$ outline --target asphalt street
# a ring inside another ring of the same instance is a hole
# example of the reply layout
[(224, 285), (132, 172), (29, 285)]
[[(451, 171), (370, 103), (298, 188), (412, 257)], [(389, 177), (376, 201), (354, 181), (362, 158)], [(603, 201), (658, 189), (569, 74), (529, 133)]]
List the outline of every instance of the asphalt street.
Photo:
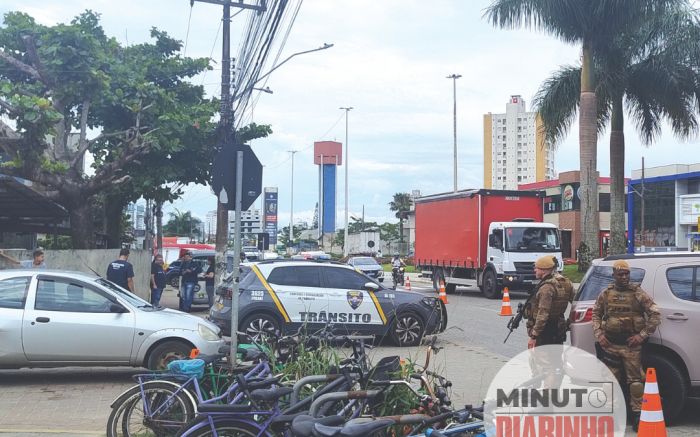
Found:
[[(62, 369), (38, 369), (0, 370), (0, 384), (3, 394), (0, 398), (0, 436), (103, 436), (112, 400), (134, 384), (130, 376), (144, 369), (118, 368), (66, 368)], [(453, 381), (452, 397), (454, 404), (479, 403), (495, 374), (507, 360), (525, 349), (526, 338), (524, 326), (513, 333), (507, 343), (502, 344), (507, 332), (506, 325), (508, 318), (499, 316), (501, 301), (484, 299), (475, 287), (459, 287), (457, 293), (448, 295), (448, 330), (439, 336), (439, 344), (446, 347), (433, 359), (433, 368)], [(680, 422), (669, 429), (669, 437), (698, 435), (700, 420), (696, 413), (699, 403), (692, 401)], [(425, 356), (425, 347), (401, 348), (382, 345), (372, 350), (373, 362), (386, 355), (398, 355), (422, 363)], [(433, 296), (437, 295), (426, 283), (414, 280), (412, 290)], [(166, 300), (170, 306), (176, 305), (175, 291), (167, 289)], [(515, 293), (512, 297), (513, 307), (526, 298), (524, 294)]]

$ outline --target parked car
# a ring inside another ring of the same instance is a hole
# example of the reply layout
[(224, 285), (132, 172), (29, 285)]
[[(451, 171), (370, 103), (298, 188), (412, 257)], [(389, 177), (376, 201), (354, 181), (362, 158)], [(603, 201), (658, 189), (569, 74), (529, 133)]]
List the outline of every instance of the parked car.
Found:
[(370, 257), (352, 257), (348, 259), (347, 264), (353, 267), (357, 270), (371, 278), (377, 279), (380, 283), (384, 281), (384, 272), (382, 267), (374, 258)]
[(170, 309), (156, 308), (137, 296), (102, 278), (81, 273), (49, 270), (19, 270), (0, 271), (0, 368), (83, 366), (130, 366), (163, 369), (169, 361), (188, 356), (192, 348), (198, 348), (202, 354), (215, 354), (224, 344), (220, 328), (201, 318)]
[[(302, 326), (313, 332), (332, 323), (337, 330), (349, 333), (389, 336), (397, 345), (410, 346), (419, 344), (423, 336), (444, 331), (447, 321), (446, 307), (438, 299), (414, 292), (390, 290), (349, 266), (338, 263), (297, 260), (271, 260), (252, 264), (246, 267), (240, 281), (239, 330), (258, 338), (278, 332), (285, 333), (295, 332)], [(232, 286), (224, 284), (217, 291), (217, 300), (210, 312), (210, 320), (220, 326), (225, 333), (230, 332)]]
[(611, 256), (595, 260), (582, 280), (573, 303), (571, 314), (571, 344), (595, 355), (592, 322), (592, 310), (597, 297), (612, 281), (612, 264), (619, 259), (625, 259), (630, 265), (630, 282), (639, 284), (654, 299), (662, 315), (662, 324), (643, 347), (643, 367), (654, 367), (657, 373), (665, 418), (670, 421), (680, 415), (688, 396), (697, 396), (700, 391), (700, 342), (696, 341), (700, 329), (700, 254), (687, 252), (666, 252)]

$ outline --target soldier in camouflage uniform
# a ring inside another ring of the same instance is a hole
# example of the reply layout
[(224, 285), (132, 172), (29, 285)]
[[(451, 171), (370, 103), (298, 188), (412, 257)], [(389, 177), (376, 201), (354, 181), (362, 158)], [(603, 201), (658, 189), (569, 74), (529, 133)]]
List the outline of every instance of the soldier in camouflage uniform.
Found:
[(636, 284), (630, 284), (630, 266), (625, 260), (617, 260), (613, 266), (614, 283), (600, 293), (593, 308), (592, 319), (595, 338), (605, 353), (622, 362), (622, 367), (608, 365), (621, 384), (624, 376), (629, 387), (630, 397), (630, 404), (635, 430), (638, 423), (644, 387), (643, 382), (644, 375), (641, 363), (641, 355), (642, 345), (655, 330), (661, 321), (659, 310), (651, 297)]
[(540, 281), (532, 301), (525, 310), (525, 315), (527, 319), (527, 331), (530, 338), (528, 342), (528, 348), (550, 344), (563, 344), (566, 338), (566, 333), (568, 326), (564, 314), (568, 305), (573, 299), (574, 294), (572, 285), (570, 281), (555, 271), (557, 260), (552, 256), (543, 256), (535, 262), (535, 275)]

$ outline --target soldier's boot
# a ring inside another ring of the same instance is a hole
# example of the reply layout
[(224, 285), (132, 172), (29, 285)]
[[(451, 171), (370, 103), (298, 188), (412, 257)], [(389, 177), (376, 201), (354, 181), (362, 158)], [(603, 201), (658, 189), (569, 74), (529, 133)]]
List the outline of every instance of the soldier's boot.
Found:
[(632, 413), (632, 418), (631, 420), (632, 424), (632, 428), (634, 432), (637, 432), (639, 427), (640, 418), (641, 412), (637, 411), (636, 411)]

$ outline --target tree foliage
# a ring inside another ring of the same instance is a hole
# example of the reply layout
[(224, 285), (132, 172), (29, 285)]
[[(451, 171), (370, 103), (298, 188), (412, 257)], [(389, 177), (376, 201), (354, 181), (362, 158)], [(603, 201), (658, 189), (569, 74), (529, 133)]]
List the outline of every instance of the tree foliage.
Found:
[(411, 197), (409, 193), (396, 193), (393, 196), (393, 200), (389, 204), (390, 210), (395, 212), (396, 217), (399, 219), (399, 237), (401, 242), (403, 242), (403, 222), (407, 217), (407, 213), (411, 210), (412, 202)]
[(188, 236), (191, 238), (201, 236), (201, 226), (202, 222), (198, 217), (193, 217), (191, 211), (182, 211), (176, 208), (175, 211), (169, 213), (169, 220), (163, 227), (163, 232), (165, 236)]
[[(152, 42), (125, 47), (106, 35), (100, 24), (99, 15), (87, 10), (68, 24), (46, 26), (39, 24), (27, 14), (16, 12), (6, 13), (0, 32), (0, 113), (12, 120), (12, 125), (0, 123), (0, 147), (7, 158), (3, 171), (43, 184), (53, 193), (53, 198), (69, 210), (74, 248), (91, 247), (94, 243), (94, 233), (87, 200), (101, 192), (115, 190), (128, 194), (127, 201), (139, 196), (170, 198), (174, 195), (160, 188), (163, 183), (173, 181), (205, 183), (217, 133), (212, 119), (218, 109), (217, 102), (204, 97), (203, 88), (189, 83), (187, 79), (209, 68), (209, 59), (182, 58), (179, 54), (181, 43), (155, 28), (151, 32)], [(84, 174), (81, 167), (87, 151), (95, 158), (91, 176)]]

